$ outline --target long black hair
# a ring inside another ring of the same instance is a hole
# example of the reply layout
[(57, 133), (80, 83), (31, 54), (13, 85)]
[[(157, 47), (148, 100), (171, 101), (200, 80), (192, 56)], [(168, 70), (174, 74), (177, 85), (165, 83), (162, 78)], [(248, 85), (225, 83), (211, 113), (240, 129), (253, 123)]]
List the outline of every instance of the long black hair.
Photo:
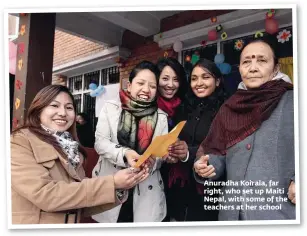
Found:
[(219, 107), (227, 100), (229, 96), (225, 89), (224, 84), (224, 79), (222, 74), (220, 70), (216, 65), (215, 63), (211, 61), (204, 58), (198, 60), (191, 70), (191, 73), (189, 77), (189, 84), (191, 84), (191, 76), (193, 71), (195, 67), (200, 67), (208, 71), (216, 81), (218, 78), (220, 81), (219, 86), (216, 87), (214, 92), (209, 96), (204, 98), (198, 98), (194, 93), (192, 90), (191, 86), (189, 86), (188, 92), (186, 96), (186, 100), (188, 100), (190, 105), (190, 106), (194, 107), (200, 103), (204, 101), (214, 104), (218, 107)]
[(153, 63), (149, 61), (144, 60), (135, 66), (132, 70), (129, 77), (129, 82), (132, 83), (132, 81), (137, 75), (140, 71), (147, 69), (154, 73), (157, 83), (158, 86), (158, 81), (160, 73), (156, 65)]
[(157, 66), (159, 70), (160, 74), (161, 74), (166, 65), (172, 68), (176, 74), (177, 77), (179, 81), (179, 88), (175, 96), (178, 96), (182, 101), (187, 91), (188, 85), (186, 73), (183, 66), (174, 58), (170, 58), (172, 57), (168, 58), (164, 58), (160, 59), (157, 63)]

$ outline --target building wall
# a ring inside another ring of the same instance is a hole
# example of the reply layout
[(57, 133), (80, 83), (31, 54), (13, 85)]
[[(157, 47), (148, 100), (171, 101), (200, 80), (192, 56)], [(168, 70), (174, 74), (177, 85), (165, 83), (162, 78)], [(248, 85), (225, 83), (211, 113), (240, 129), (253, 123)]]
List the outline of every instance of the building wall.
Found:
[[(152, 37), (145, 38), (134, 33), (130, 31), (126, 30), (124, 33), (122, 41), (123, 43), (122, 47), (126, 47), (132, 50), (132, 53), (126, 62), (124, 67), (120, 69), (121, 87), (124, 88), (129, 77), (129, 74), (133, 68), (138, 63), (143, 60), (147, 60), (155, 63), (160, 58), (164, 57), (164, 53), (167, 52), (169, 57), (178, 58), (178, 53), (174, 52), (172, 48), (164, 49), (159, 48), (158, 43), (154, 42)], [(232, 10), (216, 10), (208, 11), (203, 10), (199, 11), (184, 11), (169, 17), (167, 17), (161, 20), (161, 24), (160, 26), (161, 32), (167, 31), (187, 25), (200, 21), (208, 19), (214, 16), (217, 16), (231, 12)]]
[[(132, 51), (130, 57), (125, 61), (124, 65), (120, 70), (120, 77), (123, 88), (133, 67), (143, 60), (151, 61), (155, 63), (158, 59), (163, 57), (165, 52), (168, 51), (168, 56), (177, 58), (178, 54), (171, 49), (173, 48), (163, 49), (159, 48), (158, 44), (153, 41), (153, 36), (145, 38), (130, 31), (126, 30), (123, 35), (121, 47), (127, 48)], [(56, 30), (55, 34), (54, 57), (54, 67), (83, 57), (94, 54), (100, 51), (104, 50), (104, 46), (76, 36), (68, 34), (62, 31)], [(202, 10), (198, 11), (189, 11), (181, 12), (172, 16), (162, 19), (160, 27), (162, 32), (170, 30), (190, 24), (224, 14), (231, 12), (233, 10), (215, 10), (209, 11)], [(65, 83), (65, 78), (53, 77), (53, 83)]]
[[(59, 30), (55, 30), (54, 48), (53, 63), (53, 67), (61, 65), (81, 58), (103, 51), (106, 47), (103, 45), (87, 40), (77, 36), (75, 36)], [(53, 76), (52, 81), (53, 84), (66, 84), (65, 77), (59, 78), (59, 76)]]
[(130, 31), (126, 30), (123, 36), (122, 42), (124, 47), (128, 47), (131, 51), (131, 54), (128, 59), (124, 61), (123, 65), (120, 69), (121, 88), (125, 88), (130, 73), (133, 68), (139, 63), (144, 60), (147, 60), (156, 63), (160, 58), (164, 57), (166, 51), (169, 57), (177, 57), (177, 53), (172, 50), (172, 48), (165, 49), (161, 49), (157, 43), (153, 41), (153, 37), (144, 38)]
[(208, 19), (212, 17), (222, 15), (233, 11), (235, 10), (201, 10), (197, 11), (193, 10), (195, 11), (187, 11), (181, 12), (171, 16), (165, 18), (161, 20), (161, 24), (160, 26), (161, 32), (168, 31), (177, 28), (181, 27), (201, 21)]

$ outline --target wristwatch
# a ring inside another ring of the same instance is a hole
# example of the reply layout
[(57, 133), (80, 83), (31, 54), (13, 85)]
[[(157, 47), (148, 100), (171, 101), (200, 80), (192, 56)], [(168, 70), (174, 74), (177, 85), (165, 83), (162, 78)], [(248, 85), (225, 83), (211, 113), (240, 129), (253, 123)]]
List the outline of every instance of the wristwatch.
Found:
[(121, 202), (123, 199), (125, 194), (125, 190), (121, 190), (117, 189), (116, 191), (116, 195), (119, 201)]

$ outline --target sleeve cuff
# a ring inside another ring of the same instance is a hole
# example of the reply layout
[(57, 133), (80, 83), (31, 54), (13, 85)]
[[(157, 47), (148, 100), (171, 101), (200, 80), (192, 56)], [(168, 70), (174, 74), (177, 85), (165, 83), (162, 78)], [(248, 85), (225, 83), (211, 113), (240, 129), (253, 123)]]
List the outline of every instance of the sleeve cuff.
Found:
[(182, 162), (187, 162), (189, 159), (189, 152), (187, 152), (187, 157), (183, 160), (180, 161)]

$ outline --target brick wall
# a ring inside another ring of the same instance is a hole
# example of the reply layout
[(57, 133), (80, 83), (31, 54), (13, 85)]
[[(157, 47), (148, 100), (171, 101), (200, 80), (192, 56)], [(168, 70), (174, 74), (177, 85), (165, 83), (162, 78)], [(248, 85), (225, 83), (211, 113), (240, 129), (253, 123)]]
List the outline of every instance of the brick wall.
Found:
[[(88, 40), (84, 39), (80, 37), (69, 34), (59, 30), (56, 30), (55, 33), (54, 47), (53, 66), (54, 67), (76, 60), (102, 51), (106, 48), (105, 46)], [(62, 84), (66, 81), (62, 82), (63, 78), (59, 76), (53, 76), (52, 81), (53, 84)]]
[(131, 50), (131, 54), (129, 58), (124, 62), (124, 67), (120, 68), (120, 72), (121, 88), (125, 88), (127, 82), (131, 71), (137, 64), (144, 60), (147, 60), (156, 63), (160, 58), (164, 57), (165, 52), (167, 52), (169, 57), (177, 57), (177, 53), (173, 51), (173, 48), (163, 49), (159, 48), (158, 43), (154, 42), (152, 37), (145, 38), (141, 36), (139, 36), (134, 33), (129, 31), (125, 31), (123, 38), (123, 45), (127, 47)]
[(77, 36), (72, 35), (56, 29), (55, 34), (54, 48), (54, 52), (53, 67), (58, 66), (83, 57), (100, 52), (100, 51), (104, 50), (104, 46), (100, 44), (84, 39)]

